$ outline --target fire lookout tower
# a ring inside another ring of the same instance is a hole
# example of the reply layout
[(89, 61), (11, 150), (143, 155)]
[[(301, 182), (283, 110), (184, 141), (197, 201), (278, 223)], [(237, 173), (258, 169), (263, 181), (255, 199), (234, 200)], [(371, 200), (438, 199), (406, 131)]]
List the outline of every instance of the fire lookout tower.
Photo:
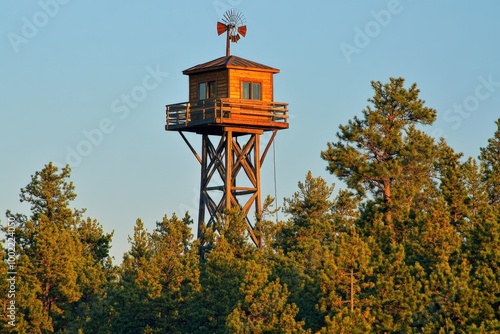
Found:
[[(184, 70), (182, 74), (189, 75), (189, 102), (166, 105), (166, 131), (175, 131), (179, 133), (201, 165), (201, 177), (198, 222), (198, 238), (203, 238), (202, 224), (215, 229), (217, 219), (222, 216), (226, 210), (239, 207), (246, 217), (248, 235), (257, 246), (261, 246), (261, 240), (256, 230), (256, 222), (261, 218), (262, 208), (260, 170), (278, 130), (288, 129), (287, 103), (273, 102), (273, 77), (279, 70), (262, 64), (241, 58), (230, 54), (230, 43), (238, 40), (247, 33), (243, 15), (233, 8), (225, 13), (222, 22), (217, 22), (217, 30), (219, 34), (227, 33), (226, 56)], [(183, 133), (189, 132), (201, 135), (202, 141), (200, 156)], [(261, 143), (261, 135), (270, 131), (270, 139)], [(255, 211), (250, 213), (253, 205)]]

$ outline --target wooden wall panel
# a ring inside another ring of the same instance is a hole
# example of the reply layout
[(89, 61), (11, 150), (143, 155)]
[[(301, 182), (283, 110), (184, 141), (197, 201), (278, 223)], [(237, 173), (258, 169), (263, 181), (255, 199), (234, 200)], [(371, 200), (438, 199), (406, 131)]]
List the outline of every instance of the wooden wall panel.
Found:
[(229, 69), (229, 87), (230, 91), (229, 98), (241, 99), (241, 82), (244, 81), (261, 82), (262, 96), (262, 100), (268, 102), (273, 100), (273, 74), (268, 72), (261, 72), (249, 70)]
[(228, 98), (241, 99), (242, 81), (261, 82), (262, 96), (262, 101), (270, 102), (273, 101), (273, 73), (265, 72), (261, 72), (253, 70), (229, 69), (225, 69), (223, 70), (206, 72), (204, 73), (191, 74), (189, 78), (189, 100), (194, 101), (198, 100), (198, 84), (202, 82), (215, 81), (217, 82), (217, 98)]
[(222, 98), (228, 98), (228, 76), (227, 71), (225, 68), (224, 70), (207, 72), (204, 73), (192, 74), (189, 77), (189, 100), (194, 101), (198, 100), (198, 87), (199, 83), (213, 81), (217, 81), (217, 97)]

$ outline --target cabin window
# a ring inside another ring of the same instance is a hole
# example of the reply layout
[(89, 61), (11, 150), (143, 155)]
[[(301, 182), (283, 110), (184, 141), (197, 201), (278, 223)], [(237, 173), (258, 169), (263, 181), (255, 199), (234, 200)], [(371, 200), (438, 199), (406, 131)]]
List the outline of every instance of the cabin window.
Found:
[(246, 81), (242, 82), (242, 98), (245, 99), (261, 100), (261, 83), (255, 82), (249, 82)]
[(199, 100), (201, 100), (211, 98), (215, 98), (216, 96), (216, 81), (210, 81), (208, 82), (203, 82), (198, 84)]

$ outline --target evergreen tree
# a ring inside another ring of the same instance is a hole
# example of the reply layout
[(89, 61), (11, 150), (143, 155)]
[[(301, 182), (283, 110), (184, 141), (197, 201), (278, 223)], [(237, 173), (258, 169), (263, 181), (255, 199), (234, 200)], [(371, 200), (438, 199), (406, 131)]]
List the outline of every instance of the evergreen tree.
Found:
[[(405, 263), (405, 253), (402, 245), (391, 246), (389, 253), (378, 250), (373, 251), (374, 271), (372, 282), (374, 287), (369, 292), (372, 310), (371, 314), (374, 318), (373, 325), (374, 332), (379, 333), (403, 333), (412, 331), (412, 327), (417, 326), (414, 321), (419, 319), (419, 314), (422, 310), (422, 302), (419, 295), (422, 283), (419, 281), (418, 266), (416, 270)], [(375, 245), (370, 248), (376, 249)]]
[(107, 255), (112, 235), (103, 235), (102, 230), (94, 230), (94, 235), (107, 240), (108, 245), (99, 258), (87, 249), (97, 247), (93, 241), (84, 237), (90, 233), (90, 225), (97, 226), (97, 222), (82, 224), (81, 216), (85, 210), (72, 210), (69, 205), (76, 197), (73, 184), (69, 182), (70, 168), (66, 166), (60, 172), (51, 162), (33, 175), (29, 184), (21, 190), (21, 201), (31, 204), (31, 217), (7, 213), (18, 225), (15, 232), (18, 258), (17, 265), (18, 276), (17, 289), (23, 292), (18, 294), (18, 313), (19, 321), (15, 331), (32, 333), (53, 332), (61, 332), (83, 330), (84, 326), (92, 321), (87, 314), (83, 319), (74, 313), (76, 309), (99, 295), (106, 284), (105, 269), (102, 262)]
[(156, 328), (158, 324), (158, 316), (151, 311), (152, 307), (151, 288), (149, 282), (149, 270), (154, 254), (151, 237), (145, 228), (143, 222), (138, 218), (134, 227), (134, 236), (128, 238), (131, 245), (131, 250), (125, 254), (120, 270), (120, 280), (113, 285), (109, 297), (113, 315), (111, 326), (111, 333), (145, 333), (146, 326)]
[(296, 304), (299, 310), (296, 318), (305, 321), (305, 328), (316, 332), (324, 326), (324, 318), (326, 313), (317, 310), (321, 289), (318, 276), (323, 265), (325, 256), (329, 251), (327, 247), (335, 237), (337, 230), (332, 214), (333, 202), (331, 198), (334, 186), (329, 186), (323, 178), (319, 177), (315, 178), (309, 171), (304, 182), (297, 183), (299, 190), (293, 194), (291, 198), (286, 198), (284, 212), (290, 215), (289, 220), (278, 225), (277, 229), (275, 247), (280, 251), (275, 259), (278, 263), (275, 268), (275, 276), (280, 278), (280, 282), (287, 285), (290, 292), (290, 302)]
[(159, 315), (158, 331), (162, 333), (182, 333), (182, 327), (190, 321), (190, 316), (181, 311), (190, 300), (194, 292), (198, 290), (199, 272), (199, 261), (197, 244), (193, 245), (193, 237), (190, 226), (193, 222), (190, 216), (186, 213), (185, 217), (181, 221), (174, 213), (170, 219), (165, 215), (162, 221), (158, 223), (152, 235), (152, 241), (154, 252), (154, 256), (151, 261), (150, 283), (152, 291), (150, 295), (153, 299), (153, 308), (149, 310)]
[(336, 227), (334, 227), (331, 212), (333, 205), (331, 198), (334, 188), (333, 186), (329, 186), (322, 177), (315, 178), (309, 170), (304, 182), (299, 182), (298, 185), (299, 190), (293, 194), (291, 198), (284, 198), (285, 204), (283, 211), (291, 216), (289, 221), (284, 224), (280, 224), (279, 232), (277, 236), (277, 241), (285, 253), (292, 251), (302, 251), (301, 246), (307, 247), (308, 243), (299, 242), (308, 238), (313, 239), (323, 245), (333, 238), (333, 235), (336, 231)]
[[(9, 280), (13, 275), (8, 275), (9, 270), (8, 253), (4, 249), (3, 244), (6, 240), (1, 240), (0, 251), (0, 257), (3, 261), (0, 265), (0, 275), (3, 279), (0, 280), (0, 305), (2, 305), (2, 309), (3, 311), (0, 317), (0, 327), (5, 328), (12, 327), (12, 325), (8, 325), (9, 321), (15, 321), (15, 314), (12, 314), (12, 317), (9, 317), (11, 311), (7, 308), (11, 306), (11, 301), (14, 301), (14, 307), (18, 307), (15, 304), (16, 300), (15, 296), (17, 291), (11, 291), (10, 288), (11, 284)], [(15, 263), (11, 261), (12, 265), (14, 267)], [(15, 313), (15, 309), (11, 312)], [(9, 246), (7, 243), (7, 249)], [(11, 282), (15, 283), (15, 280)], [(15, 284), (12, 285), (15, 287)], [(15, 267), (11, 268), (15, 269)]]
[(324, 253), (323, 264), (318, 270), (318, 285), (321, 286), (317, 308), (325, 318), (325, 323), (321, 331), (345, 333), (358, 332), (372, 328), (373, 320), (370, 293), (374, 286), (372, 280), (373, 272), (372, 253), (368, 239), (364, 240), (353, 228), (350, 232), (340, 232)]
[(107, 299), (107, 292), (111, 283), (115, 279), (116, 273), (116, 268), (112, 266), (112, 261), (109, 255), (113, 233), (104, 233), (102, 226), (95, 220), (88, 218), (79, 222), (77, 226), (77, 231), (83, 247), (83, 255), (85, 262), (81, 263), (80, 269), (79, 284), (82, 290), (82, 296), (77, 302), (69, 304), (64, 307), (64, 313), (59, 321), (65, 323), (65, 328), (68, 333), (78, 332), (80, 330), (85, 333), (109, 333), (110, 311)]
[[(499, 199), (500, 183), (499, 179), (500, 167), (500, 119), (496, 121), (497, 129), (485, 148), (481, 148), (479, 173), (470, 173), (473, 177), (468, 178), (472, 195), (471, 206), (471, 229), (467, 241), (465, 250), (468, 261), (472, 265), (471, 273), (473, 284), (481, 297), (480, 308), (480, 318), (476, 323), (477, 327), (500, 331), (500, 274), (498, 268), (500, 268), (500, 220)], [(474, 172), (478, 169), (473, 168)]]
[[(235, 211), (230, 216), (227, 224), (225, 219), (219, 222), (220, 226), (217, 230), (221, 233), (207, 238), (211, 240), (211, 249), (205, 256), (204, 262), (200, 263), (199, 282), (198, 289), (192, 289), (193, 293), (189, 298), (191, 302), (187, 305), (185, 311), (189, 316), (189, 321), (185, 325), (183, 333), (227, 333), (226, 322), (228, 316), (237, 306), (238, 302), (244, 298), (239, 286), (245, 277), (245, 264), (253, 252), (254, 248), (245, 237), (246, 223), (244, 216)], [(207, 231), (206, 236), (211, 233)]]
[(272, 270), (267, 267), (265, 263), (259, 263), (254, 260), (249, 260), (246, 264), (246, 272), (244, 280), (241, 284), (240, 289), (243, 295), (243, 299), (238, 304), (236, 308), (231, 312), (227, 318), (227, 328), (230, 333), (250, 333), (254, 334), (263, 333), (308, 333), (303, 328), (304, 323), (296, 321), (295, 316), (297, 315), (298, 309), (296, 305), (288, 303), (288, 299), (289, 293), (286, 286), (281, 284), (279, 279), (272, 281), (268, 280)]
[(439, 155), (436, 164), (438, 172), (440, 192), (444, 199), (446, 200), (451, 221), (456, 226), (460, 229), (459, 225), (463, 225), (468, 214), (467, 202), (469, 201), (468, 194), (464, 180), (464, 165), (461, 161), (463, 154), (461, 153), (457, 153), (442, 140), (439, 142)]
[(333, 333), (344, 334), (359, 334), (372, 333), (373, 331), (371, 324), (373, 321), (373, 317), (369, 315), (370, 311), (368, 310), (363, 312), (359, 309), (351, 310), (345, 308), (342, 310), (333, 317), (327, 316), (325, 321), (326, 325), (321, 329), (320, 333), (325, 334)]
[(393, 218), (399, 221), (404, 220), (414, 198), (420, 191), (429, 178), (433, 159), (433, 150), (432, 139), (414, 127), (419, 124), (427, 125), (433, 123), (436, 117), (436, 110), (424, 106), (424, 101), (419, 98), (419, 91), (415, 83), (408, 89), (404, 88), (404, 78), (390, 78), (390, 83), (371, 82), (375, 93), (374, 97), (368, 100), (372, 105), (363, 110), (363, 119), (356, 117), (345, 126), (341, 125), (337, 143), (328, 143), (328, 148), (320, 154), (328, 163), (328, 170), (347, 182), (348, 187), (356, 191), (363, 196), (368, 191), (372, 194), (384, 213), (384, 223), (388, 226), (392, 243), (402, 238)]
[(481, 307), (477, 293), (471, 284), (470, 269), (470, 265), (464, 260), (460, 265), (452, 266), (446, 262), (442, 262), (438, 263), (435, 269), (430, 275), (424, 294), (428, 300), (428, 310), (423, 328), (423, 333), (439, 332), (447, 332), (468, 333), (467, 329), (470, 325), (475, 323), (479, 314)]
[(494, 208), (500, 207), (500, 118), (494, 123), (497, 125), (497, 129), (494, 134), (494, 137), (489, 139), (486, 147), (480, 149), (481, 153), (479, 158), (483, 165), (483, 181), (486, 183), (489, 202)]

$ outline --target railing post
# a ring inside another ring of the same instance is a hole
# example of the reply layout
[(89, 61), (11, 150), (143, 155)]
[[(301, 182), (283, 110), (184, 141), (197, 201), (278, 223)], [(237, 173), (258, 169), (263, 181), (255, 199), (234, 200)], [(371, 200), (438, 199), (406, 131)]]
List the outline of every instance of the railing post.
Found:
[(222, 99), (218, 99), (217, 101), (216, 99), (216, 104), (217, 116), (222, 123), (223, 114), (222, 107)]
[(221, 122), (222, 118), (222, 112), (220, 107), (221, 99), (215, 99), (214, 107), (215, 113), (215, 118), (220, 120)]
[(168, 130), (169, 120), (169, 107), (167, 104), (166, 109), (166, 126)]

